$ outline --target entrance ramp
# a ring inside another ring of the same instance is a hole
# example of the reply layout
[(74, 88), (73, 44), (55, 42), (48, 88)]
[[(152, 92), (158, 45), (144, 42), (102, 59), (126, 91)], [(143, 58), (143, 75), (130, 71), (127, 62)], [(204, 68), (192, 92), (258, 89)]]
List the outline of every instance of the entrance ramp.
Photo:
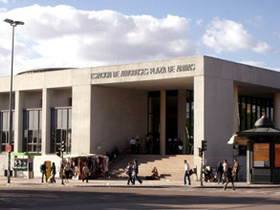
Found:
[[(139, 176), (144, 179), (146, 176), (150, 176), (152, 169), (156, 166), (159, 172), (161, 180), (172, 180), (176, 181), (181, 180), (183, 181), (184, 171), (184, 160), (188, 160), (187, 161), (192, 169), (196, 167), (194, 164), (194, 159), (193, 155), (136, 155), (122, 154), (109, 166), (109, 173), (111, 178), (121, 178), (126, 179), (127, 177), (126, 170), (128, 162), (134, 163), (133, 162), (134, 159), (137, 159), (139, 164)], [(196, 180), (196, 175), (191, 175), (192, 180)]]

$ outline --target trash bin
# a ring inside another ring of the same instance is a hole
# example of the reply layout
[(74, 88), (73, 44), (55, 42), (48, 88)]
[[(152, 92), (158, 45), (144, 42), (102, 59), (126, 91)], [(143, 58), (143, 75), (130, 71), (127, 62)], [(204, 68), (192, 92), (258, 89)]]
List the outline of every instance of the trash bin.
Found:
[[(6, 176), (7, 178), (8, 174), (8, 170), (5, 170), (4, 172), (4, 176)], [(14, 175), (13, 174), (13, 171), (11, 169), (10, 171), (10, 176)]]

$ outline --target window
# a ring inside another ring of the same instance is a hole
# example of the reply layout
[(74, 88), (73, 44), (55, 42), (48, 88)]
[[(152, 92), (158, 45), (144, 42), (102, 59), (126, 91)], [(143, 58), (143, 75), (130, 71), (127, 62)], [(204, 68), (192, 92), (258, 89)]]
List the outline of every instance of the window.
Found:
[(270, 147), (269, 143), (254, 143), (253, 146), (253, 166), (256, 167), (270, 167)]
[[(0, 152), (4, 152), (5, 150), (6, 145), (9, 143), (9, 110), (0, 112)], [(12, 149), (13, 151), (14, 139), (14, 111), (12, 111), (12, 130), (11, 141)]]
[(42, 140), (41, 135), (41, 125), (42, 113), (41, 109), (35, 109), (33, 110), (24, 110), (23, 113), (23, 130), (24, 128), (23, 137), (23, 152), (40, 152), (41, 150), (41, 144)]
[(72, 124), (72, 110), (69, 106), (64, 108), (53, 108), (51, 112), (51, 153), (53, 153), (58, 152), (61, 146), (61, 142), (64, 141), (66, 146), (65, 152), (70, 154), (71, 150), (71, 144)]
[(259, 98), (247, 97), (243, 96), (239, 96), (238, 102), (239, 104), (239, 131), (247, 130), (250, 129), (254, 128), (254, 125), (257, 119), (258, 120), (262, 115), (262, 113), (266, 113), (266, 117), (270, 118), (273, 122), (273, 100), (269, 99)]

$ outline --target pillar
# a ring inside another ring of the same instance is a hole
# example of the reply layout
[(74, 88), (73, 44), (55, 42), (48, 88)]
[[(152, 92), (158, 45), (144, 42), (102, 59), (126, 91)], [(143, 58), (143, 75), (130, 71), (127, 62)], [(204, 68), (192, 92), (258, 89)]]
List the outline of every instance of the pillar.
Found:
[(185, 89), (183, 90), (178, 90), (178, 138), (180, 138), (183, 142), (183, 154), (187, 153), (186, 152), (186, 91)]
[(73, 100), (72, 107), (72, 144), (71, 153), (78, 154), (88, 154), (92, 152), (98, 152), (97, 144), (95, 148), (91, 144), (91, 108), (91, 85), (80, 85), (72, 87), (72, 102)]
[(165, 155), (166, 153), (166, 92), (167, 91), (164, 90), (160, 91), (160, 153), (161, 155)]
[(50, 136), (51, 128), (51, 110), (52, 90), (50, 90), (45, 88), (43, 89), (42, 98), (42, 133), (41, 152), (44, 154), (50, 153), (51, 135)]
[(16, 91), (14, 95), (15, 95), (14, 100), (15, 104), (14, 111), (14, 119), (15, 121), (13, 122), (14, 132), (14, 152), (24, 152), (22, 147), (23, 141), (22, 143), (23, 125), (23, 115), (24, 97), (24, 93), (19, 91)]

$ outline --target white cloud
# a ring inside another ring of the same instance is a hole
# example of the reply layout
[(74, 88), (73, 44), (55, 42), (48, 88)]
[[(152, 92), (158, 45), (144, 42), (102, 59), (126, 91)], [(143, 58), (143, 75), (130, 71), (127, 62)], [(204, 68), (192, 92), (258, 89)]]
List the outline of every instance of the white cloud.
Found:
[(273, 52), (274, 49), (264, 42), (254, 39), (244, 28), (242, 24), (229, 20), (220, 20), (216, 18), (211, 23), (202, 38), (203, 43), (210, 48), (212, 48), (215, 52), (220, 53), (225, 51), (229, 51), (234, 52), (240, 50), (251, 50), (258, 53), (264, 53)]
[(198, 26), (202, 25), (203, 21), (204, 20), (200, 19), (196, 21), (196, 23)]
[[(104, 65), (121, 63), (177, 57), (187, 56), (196, 54), (196, 50), (195, 46), (189, 43), (189, 33), (188, 28), (190, 20), (182, 17), (169, 15), (161, 19), (146, 15), (136, 16), (129, 16), (113, 11), (108, 10), (100, 11), (88, 11), (78, 10), (72, 7), (63, 5), (52, 7), (44, 7), (38, 5), (7, 11), (0, 12), (0, 18), (9, 18), (24, 21), (25, 25), (16, 27), (15, 64), (15, 72), (30, 69), (52, 67), (89, 67), (99, 65)], [(9, 71), (9, 66), (7, 61), (10, 60), (10, 51), (11, 27), (4, 23), (0, 23), (0, 63), (2, 74)]]
[(239, 62), (247, 65), (255, 66), (263, 68), (265, 67), (265, 63), (261, 61), (241, 61)]
[(5, 3), (3, 4), (8, 4), (8, 0), (0, 0), (0, 2)]

